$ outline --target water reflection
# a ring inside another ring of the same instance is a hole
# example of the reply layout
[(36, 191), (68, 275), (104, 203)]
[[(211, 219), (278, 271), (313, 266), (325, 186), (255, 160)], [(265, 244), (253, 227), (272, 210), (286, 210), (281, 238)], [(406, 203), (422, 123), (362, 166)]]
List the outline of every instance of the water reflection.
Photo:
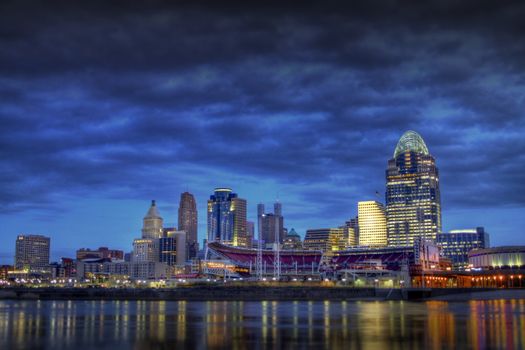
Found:
[(0, 301), (0, 345), (2, 349), (25, 349), (29, 348), (78, 349), (86, 348), (109, 349), (118, 348), (151, 349), (184, 347), (193, 348), (263, 349), (290, 346), (323, 348), (402, 349), (409, 347), (430, 349), (464, 347), (483, 349), (496, 348), (525, 348), (525, 304), (525, 300), (496, 301), (446, 302), (433, 301), (424, 303), (396, 302), (335, 302), (331, 301), (317, 302), (290, 301), (232, 302), (140, 301)]

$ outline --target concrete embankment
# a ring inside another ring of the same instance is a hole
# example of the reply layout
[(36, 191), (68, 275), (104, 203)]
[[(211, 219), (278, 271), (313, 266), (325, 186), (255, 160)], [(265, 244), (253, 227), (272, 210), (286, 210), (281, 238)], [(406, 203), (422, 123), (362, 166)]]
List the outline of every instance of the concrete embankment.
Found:
[(51, 300), (67, 300), (71, 299), (80, 300), (211, 300), (329, 300), (381, 299), (374, 288), (361, 288), (357, 289), (333, 287), (268, 287), (246, 286), (204, 286), (192, 287), (188, 286), (169, 289), (136, 288), (132, 289), (90, 288), (16, 288), (0, 290), (0, 299), (28, 299)]
[(0, 289), (0, 299), (15, 299), (22, 300), (26, 299), (41, 300), (177, 300), (200, 301), (226, 300), (235, 301), (239, 300), (248, 301), (271, 300), (310, 300), (314, 301), (331, 300), (336, 301), (349, 300), (411, 300), (415, 301), (436, 300), (462, 301), (469, 300), (520, 299), (525, 299), (525, 289), (469, 289), (463, 288), (429, 289), (391, 289), (357, 288), (310, 286), (306, 287), (276, 286), (189, 286), (166, 289), (138, 288), (129, 289), (95, 288), (16, 288)]

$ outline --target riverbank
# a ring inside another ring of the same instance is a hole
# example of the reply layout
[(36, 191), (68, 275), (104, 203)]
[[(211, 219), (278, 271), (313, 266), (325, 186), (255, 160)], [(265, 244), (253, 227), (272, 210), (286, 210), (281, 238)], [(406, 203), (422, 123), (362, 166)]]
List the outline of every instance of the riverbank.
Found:
[(334, 287), (311, 286), (307, 287), (283, 286), (188, 286), (168, 289), (138, 288), (125, 289), (121, 288), (6, 288), (0, 290), (0, 299), (35, 300), (180, 300), (195, 301), (220, 300), (231, 301), (240, 300), (244, 301), (275, 300), (281, 301), (294, 300), (310, 300), (314, 301), (331, 300), (337, 301), (348, 300), (444, 300), (455, 301), (478, 300), (511, 299), (525, 299), (525, 289), (469, 289), (465, 288), (405, 289), (389, 289)]

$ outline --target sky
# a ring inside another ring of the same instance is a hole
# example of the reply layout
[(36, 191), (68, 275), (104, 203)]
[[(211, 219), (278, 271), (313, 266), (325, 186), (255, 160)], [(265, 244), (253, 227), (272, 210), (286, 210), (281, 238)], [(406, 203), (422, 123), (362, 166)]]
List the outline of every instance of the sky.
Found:
[(133, 239), (140, 236), (142, 219), (154, 198), (167, 225), (176, 223), (180, 193), (187, 190), (195, 195), (199, 213), (199, 239), (206, 235), (206, 201), (216, 187), (230, 187), (248, 202), (248, 220), (256, 220), (256, 206), (260, 201), (270, 207), (277, 198), (283, 205), (285, 226), (303, 235), (308, 228), (336, 227), (357, 214), (357, 201), (378, 198), (384, 202), (386, 164), (404, 130), (414, 130), (421, 134), (439, 167), (444, 231), (482, 226), (490, 233), (492, 245), (525, 244), (525, 26), (525, 7), (521, 1), (440, 1), (411, 3), (399, 1), (337, 2), (236, 1), (146, 2), (121, 1), (47, 2), (6, 0), (0, 3), (0, 263), (13, 263), (16, 235), (23, 233), (50, 235), (52, 259), (74, 255), (76, 248), (105, 246), (130, 252)]

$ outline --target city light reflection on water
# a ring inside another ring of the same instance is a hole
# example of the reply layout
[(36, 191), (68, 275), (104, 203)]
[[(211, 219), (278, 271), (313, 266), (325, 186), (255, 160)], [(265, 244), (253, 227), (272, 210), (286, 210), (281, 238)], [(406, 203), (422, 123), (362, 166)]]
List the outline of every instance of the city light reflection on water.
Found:
[(58, 349), (77, 349), (94, 348), (99, 349), (130, 348), (134, 349), (203, 348), (253, 349), (287, 347), (291, 346), (323, 348), (402, 349), (409, 347), (430, 349), (464, 347), (483, 349), (494, 348), (525, 348), (525, 300), (508, 300), (457, 302), (430, 301), (423, 303), (394, 301), (384, 302), (369, 301), (351, 302), (273, 301), (251, 302), (244, 301), (230, 302), (213, 301), (203, 302), (169, 301), (0, 301), (0, 348), (7, 349), (49, 348)]

